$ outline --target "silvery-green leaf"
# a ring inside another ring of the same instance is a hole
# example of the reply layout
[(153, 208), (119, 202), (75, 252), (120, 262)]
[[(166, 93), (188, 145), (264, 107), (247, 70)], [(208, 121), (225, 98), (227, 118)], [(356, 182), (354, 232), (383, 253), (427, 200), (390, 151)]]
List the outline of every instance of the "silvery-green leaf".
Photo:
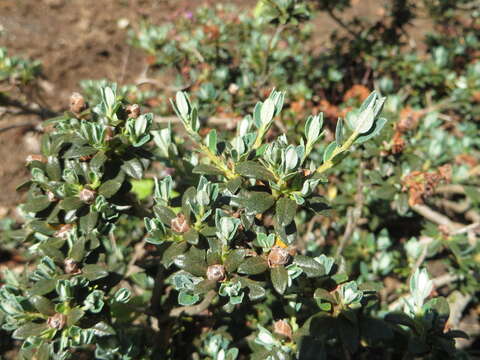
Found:
[(299, 160), (295, 147), (291, 146), (289, 146), (285, 154), (285, 167), (287, 172), (296, 168), (297, 165)]
[(115, 103), (115, 94), (113, 90), (109, 87), (105, 87), (104, 89), (105, 99), (106, 104), (110, 109)]
[(185, 93), (179, 90), (176, 94), (176, 105), (179, 112), (182, 117), (185, 118), (189, 113), (189, 103), (188, 101)]
[(260, 116), (262, 125), (264, 126), (271, 122), (273, 118), (275, 111), (275, 103), (269, 98), (265, 100), (266, 101), (262, 104)]
[(317, 140), (320, 135), (320, 133), (323, 123), (323, 113), (319, 114), (321, 115), (311, 116), (307, 119), (307, 120), (305, 128), (305, 134), (308, 142), (313, 143)]
[(366, 110), (361, 111), (357, 118), (356, 117), (355, 131), (361, 134), (368, 132), (371, 129), (374, 122), (375, 116), (375, 112), (374, 110), (375, 106), (375, 102), (376, 101), (372, 100), (365, 109)]
[(215, 129), (212, 129), (208, 134), (206, 138), (206, 142), (208, 147), (212, 153), (216, 154), (217, 152), (217, 133)]

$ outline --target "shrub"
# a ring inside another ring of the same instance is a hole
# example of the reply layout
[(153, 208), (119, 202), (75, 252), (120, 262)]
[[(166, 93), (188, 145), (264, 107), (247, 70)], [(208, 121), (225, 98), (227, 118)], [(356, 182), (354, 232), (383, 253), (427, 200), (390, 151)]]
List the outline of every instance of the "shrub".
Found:
[[(462, 334), (444, 330), (449, 304), (441, 297), (426, 301), (434, 285), (425, 270), (416, 271), (410, 282), (410, 296), (405, 301), (405, 312), (394, 312), (378, 317), (377, 285), (351, 278), (341, 256), (331, 257), (321, 251), (302, 249), (295, 219), (323, 213), (330, 206), (315, 190), (327, 180), (321, 175), (341, 162), (352, 147), (361, 152), (361, 145), (379, 133), (386, 121), (379, 116), (385, 99), (373, 92), (345, 123), (338, 121), (335, 140), (325, 148), (322, 164), (308, 158), (322, 135), (322, 117), (318, 115), (307, 118), (300, 146), (291, 144), (284, 135), (266, 142), (268, 130), (282, 109), (284, 94), (275, 90), (238, 124), (235, 136), (227, 138), (213, 129), (202, 139), (197, 107), (184, 92), (178, 92), (173, 106), (193, 146), (178, 141), (171, 127), (153, 130), (153, 114), (140, 114), (138, 106), (124, 104), (113, 86), (100, 88), (101, 102), (88, 108), (80, 95), (73, 94), (70, 113), (51, 121), (53, 130), (42, 139), (42, 154), (28, 158), (32, 179), (22, 186), (29, 187), (28, 200), (21, 208), (28, 220), (23, 230), (33, 252), (40, 256), (29, 273), (17, 276), (7, 271), (7, 284), (0, 289), (1, 309), (5, 315), (4, 328), (13, 332), (13, 337), (23, 341), (20, 358), (66, 358), (91, 348), (84, 345), (95, 344), (95, 358), (147, 358), (151, 356), (184, 357), (196, 351), (215, 358), (235, 358), (251, 352), (253, 358), (306, 358), (324, 356), (387, 353), (393, 350), (412, 355), (442, 356), (455, 353), (453, 338)], [(175, 169), (172, 175), (155, 180), (153, 213), (144, 218), (152, 260), (144, 265), (146, 272), (131, 272), (136, 257), (125, 258), (116, 242), (117, 227), (125, 216), (131, 223), (148, 212), (131, 191), (135, 179), (142, 179), (153, 159)], [(151, 320), (156, 319), (159, 333), (143, 347), (138, 337), (152, 331)], [(148, 144), (152, 138), (157, 146), (152, 149)]]

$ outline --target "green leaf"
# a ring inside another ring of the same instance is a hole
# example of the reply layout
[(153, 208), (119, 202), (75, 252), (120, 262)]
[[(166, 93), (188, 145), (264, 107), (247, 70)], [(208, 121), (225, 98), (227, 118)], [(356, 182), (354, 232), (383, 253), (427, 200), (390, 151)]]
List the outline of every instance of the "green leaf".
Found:
[(46, 165), (46, 172), (49, 178), (54, 181), (59, 181), (61, 178), (61, 169), (59, 161), (57, 157), (50, 156)]
[(171, 222), (176, 216), (176, 214), (169, 208), (164, 206), (158, 205), (156, 205), (153, 209), (155, 214), (165, 225), (169, 225), (170, 227)]
[(325, 271), (323, 266), (312, 258), (307, 256), (300, 255), (296, 255), (294, 259), (294, 263), (300, 267), (308, 277), (317, 277), (325, 275)]
[(105, 277), (108, 276), (108, 272), (106, 269), (99, 265), (95, 264), (88, 264), (83, 267), (82, 272), (82, 273), (88, 280), (92, 281), (100, 279)]
[(95, 335), (100, 337), (107, 336), (111, 336), (116, 334), (115, 330), (109, 325), (106, 322), (102, 321), (100, 322), (99, 322), (92, 327), (93, 332), (94, 330)]
[(226, 184), (227, 189), (233, 194), (237, 192), (242, 183), (242, 178), (240, 177), (236, 177), (233, 179), (229, 180)]
[(252, 191), (247, 194), (247, 198), (241, 199), (243, 204), (248, 210), (248, 211), (256, 213), (256, 214), (266, 212), (275, 202), (275, 198), (268, 193), (264, 192), (256, 192)]
[(30, 301), (37, 311), (38, 311), (44, 315), (51, 316), (55, 314), (55, 307), (53, 303), (48, 299), (45, 297), (37, 295), (36, 295), (32, 297), (31, 296)]
[(50, 204), (50, 202), (47, 196), (37, 196), (39, 197), (32, 198), (28, 200), (26, 204), (23, 205), (23, 210), (26, 212), (32, 212), (36, 213), (41, 211), (47, 208)]
[(46, 343), (42, 343), (37, 349), (35, 355), (35, 360), (49, 360), (50, 358), (50, 348), (48, 344)]
[(168, 268), (174, 261), (177, 257), (185, 252), (188, 246), (187, 243), (182, 241), (182, 242), (173, 243), (167, 248), (163, 254), (161, 262)]
[(275, 181), (275, 176), (267, 169), (262, 165), (256, 162), (252, 161), (245, 161), (238, 163), (235, 167), (235, 171), (239, 174), (245, 177), (253, 178), (265, 181)]
[(127, 175), (135, 179), (140, 180), (143, 176), (143, 166), (139, 159), (134, 158), (132, 159), (124, 162), (124, 163), (121, 167), (125, 172)]
[(83, 206), (84, 202), (77, 197), (68, 197), (60, 201), (60, 208), (67, 211), (76, 210)]
[(42, 279), (38, 281), (27, 291), (30, 296), (37, 295), (44, 295), (49, 293), (55, 289), (56, 285), (56, 280), (54, 279)]
[(28, 323), (23, 325), (16, 329), (12, 335), (12, 339), (22, 340), (27, 338), (31, 336), (40, 336), (42, 332), (43, 331), (47, 329), (47, 324), (45, 323), (37, 324), (39, 323)]
[(388, 121), (386, 118), (378, 118), (375, 122), (371, 129), (366, 133), (362, 134), (358, 136), (354, 143), (356, 144), (360, 144), (369, 140), (380, 133), (380, 132)]
[(239, 265), (238, 269), (238, 273), (240, 273), (250, 275), (255, 275), (260, 274), (264, 272), (268, 269), (268, 265), (266, 260), (262, 257), (260, 256), (253, 256), (255, 257), (250, 257), (245, 260)]
[(238, 279), (240, 279), (243, 288), (244, 287), (248, 287), (249, 291), (249, 299), (253, 301), (255, 301), (265, 297), (266, 296), (265, 283), (257, 281), (255, 281), (245, 277), (242, 277)]
[(85, 240), (82, 238), (74, 242), (74, 243), (70, 251), (69, 256), (71, 259), (77, 262), (80, 262), (83, 258), (85, 254)]
[[(102, 195), (107, 199), (111, 197), (117, 193), (120, 189), (123, 183), (125, 176), (124, 172), (120, 171), (118, 175), (113, 179), (106, 181), (102, 184), (98, 190), (99, 195)], [(153, 187), (153, 182), (152, 184), (152, 189)]]
[(215, 129), (212, 129), (208, 134), (206, 139), (209, 150), (214, 154), (218, 153), (217, 152), (217, 133)]
[(339, 118), (336, 126), (335, 139), (337, 146), (341, 146), (343, 142), (343, 120), (340, 118)]
[(271, 278), (272, 283), (275, 290), (280, 294), (284, 294), (285, 291), (287, 287), (289, 276), (288, 278), (288, 273), (284, 266), (276, 266), (278, 267), (273, 267), (270, 272)]
[(100, 151), (92, 158), (89, 164), (91, 169), (94, 170), (100, 170), (108, 158), (107, 157), (103, 151)]
[(282, 225), (286, 225), (290, 224), (293, 220), (296, 214), (297, 210), (297, 205), (295, 201), (290, 199), (291, 198), (283, 197), (276, 201), (276, 211), (277, 221)]
[(184, 270), (196, 276), (204, 276), (207, 270), (206, 257), (205, 250), (198, 249), (194, 247), (190, 247), (189, 251), (177, 257), (177, 265)]
[(76, 324), (84, 315), (85, 313), (82, 309), (78, 308), (73, 308), (68, 312), (67, 319), (67, 326), (71, 326)]
[(334, 151), (337, 146), (337, 143), (334, 141), (328, 145), (323, 154), (323, 161), (324, 163), (328, 161), (332, 156)]
[(78, 158), (83, 157), (90, 156), (96, 153), (97, 151), (96, 149), (90, 146), (76, 147), (78, 146), (72, 146), (63, 156), (63, 158), (68, 159)]
[(385, 321), (392, 323), (406, 326), (412, 328), (410, 329), (415, 329), (416, 325), (413, 319), (410, 318), (407, 314), (403, 313), (388, 313), (385, 317)]
[(337, 302), (332, 294), (326, 290), (322, 288), (317, 288), (314, 293), (314, 299), (319, 300), (326, 301), (333, 304), (337, 304)]
[(424, 305), (424, 309), (431, 310), (432, 310), (439, 315), (448, 319), (448, 318), (450, 314), (450, 310), (448, 302), (444, 297), (437, 297), (430, 300)]
[(269, 98), (267, 99), (266, 99), (262, 105), (260, 115), (261, 122), (263, 126), (264, 126), (271, 122), (273, 118), (275, 111), (275, 104), (273, 100)]
[(185, 93), (179, 90), (176, 94), (176, 106), (181, 116), (181, 117), (185, 118), (189, 113), (190, 109), (189, 102)]
[(476, 187), (472, 186), (465, 186), (463, 187), (466, 195), (474, 204), (479, 204), (480, 202), (480, 192)]
[(225, 259), (224, 264), (226, 271), (230, 273), (236, 271), (238, 267), (242, 262), (244, 259), (246, 254), (246, 250), (244, 249), (236, 249), (229, 252)]
[(189, 294), (185, 292), (181, 291), (178, 295), (178, 303), (183, 306), (189, 306), (194, 304), (199, 301), (199, 295), (195, 294)]
[(199, 240), (199, 234), (195, 229), (191, 229), (183, 235), (185, 240), (186, 241), (190, 244), (195, 245), (197, 245)]
[(98, 219), (99, 214), (95, 211), (91, 211), (86, 215), (81, 217), (80, 220), (80, 227), (83, 232), (88, 233), (94, 230), (96, 226)]
[(204, 164), (199, 164), (193, 168), (192, 172), (196, 174), (215, 175), (220, 175), (224, 174), (224, 172), (216, 167), (212, 165)]

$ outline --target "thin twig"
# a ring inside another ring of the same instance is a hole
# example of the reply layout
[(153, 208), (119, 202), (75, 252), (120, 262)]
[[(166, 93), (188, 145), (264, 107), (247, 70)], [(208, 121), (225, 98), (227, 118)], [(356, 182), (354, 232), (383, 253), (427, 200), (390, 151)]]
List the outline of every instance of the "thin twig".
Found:
[(450, 231), (454, 231), (460, 227), (464, 227), (466, 225), (454, 222), (444, 215), (435, 211), (426, 205), (422, 204), (417, 204), (411, 207), (413, 210), (424, 217), (428, 220), (440, 225), (446, 226)]
[(343, 22), (343, 20), (334, 13), (333, 9), (329, 8), (328, 7), (327, 12), (332, 19), (341, 27), (354, 37), (357, 37), (357, 33), (352, 30), (351, 30), (349, 26)]

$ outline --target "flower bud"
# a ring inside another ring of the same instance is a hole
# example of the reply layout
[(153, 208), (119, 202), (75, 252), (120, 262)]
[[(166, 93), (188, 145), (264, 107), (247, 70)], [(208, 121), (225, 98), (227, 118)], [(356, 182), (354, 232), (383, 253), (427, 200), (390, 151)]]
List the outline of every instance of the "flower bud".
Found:
[(225, 280), (226, 276), (225, 268), (223, 265), (219, 264), (213, 264), (215, 265), (210, 265), (207, 269), (206, 275), (208, 280), (218, 281), (222, 281)]
[(290, 338), (292, 338), (292, 330), (289, 324), (284, 320), (279, 320), (274, 323), (274, 333), (276, 334)]
[(46, 192), (47, 196), (49, 201), (52, 202), (57, 201), (57, 199), (55, 195), (52, 191), (51, 191), (50, 190)]
[(238, 92), (239, 88), (239, 86), (237, 84), (233, 83), (231, 83), (228, 88), (228, 92), (233, 95), (234, 95)]
[(127, 114), (129, 118), (133, 118), (135, 119), (139, 117), (141, 113), (141, 110), (139, 105), (137, 104), (131, 104), (133, 105), (128, 105), (126, 108)]
[(80, 268), (79, 270), (78, 262), (70, 258), (68, 258), (64, 260), (64, 269), (65, 273), (70, 274), (77, 274), (81, 272)]
[(181, 213), (171, 220), (171, 224), (170, 225), (172, 230), (177, 233), (183, 233), (188, 232), (190, 228), (186, 220), (184, 215)]
[(47, 319), (47, 324), (50, 328), (54, 329), (61, 330), (65, 327), (67, 319), (66, 315), (58, 313), (55, 314)]
[(76, 92), (71, 95), (70, 100), (70, 111), (75, 114), (78, 114), (82, 112), (86, 108), (86, 104), (85, 100), (82, 95)]
[(270, 267), (276, 267), (278, 266), (287, 264), (290, 259), (290, 255), (288, 250), (284, 248), (278, 246), (274, 246), (271, 250), (268, 256), (268, 263)]
[(66, 239), (69, 232), (72, 230), (73, 226), (70, 224), (63, 224), (54, 234), (54, 236), (62, 239)]
[(80, 200), (88, 204), (90, 204), (94, 202), (96, 194), (96, 192), (90, 189), (86, 188), (85, 188), (81, 190), (79, 196)]
[(114, 134), (113, 127), (109, 126), (107, 126), (105, 130), (105, 140), (106, 142), (110, 141), (113, 138)]

